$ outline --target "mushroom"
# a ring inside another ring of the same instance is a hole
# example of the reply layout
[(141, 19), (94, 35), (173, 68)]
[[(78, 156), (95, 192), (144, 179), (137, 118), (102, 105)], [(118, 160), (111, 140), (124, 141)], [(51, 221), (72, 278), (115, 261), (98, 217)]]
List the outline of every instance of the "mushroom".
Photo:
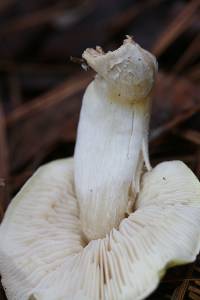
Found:
[(136, 196), (139, 191), (139, 184), (144, 160), (148, 170), (151, 169), (148, 152), (148, 133), (151, 98), (151, 94), (154, 84), (157, 65), (155, 57), (151, 54), (143, 49), (128, 36), (121, 47), (113, 52), (109, 52), (105, 54), (101, 50), (88, 49), (83, 53), (83, 57), (87, 62), (98, 74), (88, 87), (84, 95), (80, 119), (74, 161), (75, 159), (75, 186), (80, 209), (80, 217), (84, 233), (89, 240), (94, 239), (103, 238), (113, 227), (117, 228), (124, 217), (125, 213), (129, 213), (133, 208)]
[(152, 89), (153, 89), (157, 67), (155, 58), (128, 37), (119, 49), (105, 54), (99, 47), (95, 50), (87, 49), (83, 55), (87, 62), (98, 74), (86, 90), (83, 101), (74, 158), (57, 160), (40, 167), (15, 197), (8, 208), (0, 228), (0, 272), (8, 300), (138, 300), (145, 299), (156, 287), (168, 267), (194, 261), (200, 249), (200, 183), (190, 169), (180, 161), (162, 162), (152, 169), (149, 162), (147, 141)]

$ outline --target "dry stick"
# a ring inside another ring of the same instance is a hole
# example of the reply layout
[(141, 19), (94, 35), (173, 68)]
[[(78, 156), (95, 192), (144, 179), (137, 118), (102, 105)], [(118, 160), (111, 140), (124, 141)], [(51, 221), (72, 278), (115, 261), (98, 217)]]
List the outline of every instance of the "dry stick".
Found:
[(59, 86), (51, 91), (36, 99), (17, 108), (7, 117), (7, 121), (6, 123), (10, 131), (9, 140), (11, 158), (16, 157), (18, 159), (12, 160), (12, 168), (13, 170), (20, 167), (26, 163), (30, 164), (33, 158), (35, 159), (36, 154), (42, 152), (46, 147), (50, 147), (63, 138), (63, 130), (65, 130), (65, 140), (70, 141), (74, 140), (75, 138), (78, 117), (78, 113), (74, 115), (74, 111), (78, 112), (80, 107), (80, 96), (76, 95), (83, 91), (86, 86), (91, 80), (91, 73), (87, 72), (84, 76), (77, 76)]
[(128, 7), (127, 9), (120, 13), (116, 15), (115, 15), (109, 20), (108, 29), (112, 36), (116, 34), (121, 31), (130, 24), (133, 20), (147, 9), (151, 8), (156, 5), (157, 5), (164, 1), (162, 0), (150, 0), (150, 1), (143, 2), (145, 1), (141, 1), (137, 4), (133, 3), (133, 5)]
[(21, 123), (21, 120), (13, 125), (10, 129), (9, 141), (11, 158), (18, 158), (12, 160), (12, 169), (15, 170), (20, 168), (26, 164), (28, 168), (33, 169), (43, 160), (43, 153), (47, 151), (46, 149), (52, 151), (58, 141), (63, 141), (64, 133), (65, 130), (65, 142), (71, 142), (75, 140), (77, 124), (78, 122), (78, 113), (74, 114), (74, 111), (78, 112), (80, 108), (80, 96), (77, 95), (72, 97), (63, 99), (63, 101), (49, 109), (41, 111), (43, 113), (34, 113), (26, 118)]
[(7, 205), (7, 202), (8, 198), (6, 186), (6, 180), (9, 174), (8, 157), (8, 150), (7, 146), (5, 129), (4, 122), (4, 115), (2, 107), (0, 102), (0, 222), (3, 215), (3, 213)]
[(91, 73), (87, 72), (82, 76), (75, 76), (72, 78), (66, 81), (57, 87), (55, 88), (43, 95), (34, 99), (30, 102), (21, 106), (10, 113), (6, 119), (6, 122), (7, 126), (10, 126), (22, 118), (22, 119), (32, 114), (37, 112), (38, 113), (49, 108), (62, 101), (66, 98), (71, 96), (79, 92), (85, 88), (87, 84), (91, 81)]
[(61, 74), (66, 74), (70, 73), (74, 71), (74, 67), (68, 63), (64, 64), (60, 64), (40, 63), (29, 63), (31, 62), (24, 63), (13, 61), (4, 60), (0, 60), (0, 70), (4, 72), (10, 73), (32, 73), (38, 73), (42, 74), (46, 73)]
[[(161, 280), (162, 283), (176, 283), (174, 282), (178, 283), (178, 282), (182, 283), (184, 281), (190, 283), (191, 281), (194, 282), (199, 280), (199, 278), (197, 275), (196, 277), (192, 276), (191, 278), (187, 278), (183, 277), (168, 279), (164, 280), (166, 279)], [(176, 267), (174, 268), (178, 268), (180, 267)]]
[(23, 17), (17, 18), (2, 26), (0, 30), (0, 36), (17, 32), (26, 29), (44, 24), (59, 16), (63, 14), (63, 8), (61, 8), (56, 5), (55, 6), (35, 12)]
[(153, 131), (150, 137), (150, 142), (152, 142), (156, 140), (162, 135), (167, 133), (172, 129), (178, 126), (185, 121), (195, 114), (200, 111), (200, 104), (189, 109), (174, 117), (173, 119), (159, 127), (154, 130)]
[[(181, 300), (185, 299), (185, 296), (189, 289), (192, 283), (192, 280), (184, 279), (181, 285), (177, 288), (175, 290), (172, 296), (171, 300)], [(192, 278), (193, 276), (193, 274), (196, 268), (196, 264), (197, 264), (199, 259), (198, 256), (196, 262), (190, 265), (187, 274), (187, 278)], [(196, 280), (196, 279), (197, 278), (193, 279)]]
[(188, 289), (188, 290), (200, 295), (200, 289), (197, 288), (193, 286), (190, 286)]
[(160, 36), (154, 46), (152, 50), (152, 51), (157, 57), (161, 55), (169, 46), (169, 45), (177, 39), (180, 34), (182, 34), (192, 22), (195, 14), (197, 13), (197, 9), (198, 9), (200, 5), (200, 1), (198, 0), (193, 0), (195, 1), (190, 1), (183, 9), (180, 13), (169, 25), (165, 30)]
[(193, 61), (199, 56), (200, 50), (200, 35), (197, 35), (191, 43), (185, 52), (178, 61), (175, 65), (173, 69), (174, 72), (178, 72), (182, 71), (182, 70), (191, 60)]
[(200, 144), (200, 132), (193, 130), (187, 129), (189, 130), (179, 130), (177, 129), (172, 132), (179, 136), (199, 146)]
[(189, 296), (188, 294), (190, 300), (200, 300), (200, 296), (193, 292), (189, 292)]
[(185, 281), (177, 288), (176, 288), (171, 298), (171, 300), (183, 300), (189, 284), (189, 281)]
[[(57, 19), (58, 17), (62, 16), (67, 13), (70, 14), (70, 9), (67, 5), (67, 1), (61, 1), (61, 2), (56, 4), (56, 5), (49, 7), (40, 10), (21, 17), (15, 19), (2, 26), (0, 30), (0, 36), (3, 35), (15, 33), (24, 30), (34, 27), (42, 25)], [(82, 7), (84, 8), (87, 3), (83, 2)], [(80, 7), (76, 8), (79, 12), (80, 8)], [(72, 11), (73, 15), (74, 13), (75, 7)]]

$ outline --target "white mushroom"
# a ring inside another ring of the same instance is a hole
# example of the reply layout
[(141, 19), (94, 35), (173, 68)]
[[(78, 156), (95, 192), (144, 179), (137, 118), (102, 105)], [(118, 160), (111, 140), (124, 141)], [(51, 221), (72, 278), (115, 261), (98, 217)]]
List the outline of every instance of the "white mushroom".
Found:
[[(3, 285), (9, 300), (141, 300), (150, 294), (157, 286), (166, 269), (171, 266), (194, 261), (200, 249), (200, 183), (186, 165), (179, 161), (165, 162), (142, 174), (139, 166), (143, 164), (142, 151), (144, 156), (147, 146), (140, 148), (146, 144), (148, 123), (144, 116), (147, 112), (142, 99), (137, 91), (138, 101), (129, 101), (126, 91), (120, 88), (124, 98), (118, 102), (115, 98), (111, 101), (109, 97), (110, 83), (107, 88), (107, 77), (103, 78), (103, 71), (88, 88), (85, 95), (81, 115), (75, 159), (66, 159), (55, 161), (43, 166), (32, 176), (10, 204), (0, 228), (0, 270)], [(118, 50), (113, 52), (117, 55), (130, 47), (130, 52), (141, 51), (144, 55), (141, 59), (146, 64), (146, 52), (134, 43), (132, 48), (130, 39)], [(132, 116), (133, 124), (138, 123), (139, 128), (130, 129), (130, 119), (129, 110), (134, 111), (141, 101), (142, 110)], [(134, 207), (127, 218), (124, 217), (129, 205), (130, 196)], [(154, 81), (154, 75), (148, 75), (153, 81), (145, 94), (148, 100)], [(92, 181), (94, 192), (86, 198)], [(100, 138), (96, 137), (92, 129), (99, 130)], [(108, 141), (102, 151), (100, 142)], [(113, 195), (111, 207), (107, 196)], [(112, 185), (109, 192), (106, 180)], [(136, 135), (139, 142), (131, 139)], [(124, 122), (118, 124), (116, 117)], [(97, 224), (92, 217), (96, 214)], [(125, 71), (122, 60), (121, 70)], [(128, 139), (131, 145), (127, 149)], [(106, 206), (111, 220), (107, 216)], [(127, 162), (127, 151), (130, 156)], [(114, 56), (110, 54), (108, 61)], [(113, 102), (114, 110), (109, 102)], [(109, 173), (113, 179), (109, 181)], [(132, 194), (128, 193), (131, 186)], [(106, 177), (101, 180), (101, 174)], [(125, 77), (122, 71), (120, 76)], [(102, 128), (100, 121), (102, 117)]]
[(151, 93), (154, 84), (157, 67), (155, 57), (143, 49), (129, 37), (128, 37), (120, 48), (115, 51), (104, 54), (99, 48), (86, 50), (83, 55), (87, 62), (98, 74), (95, 79), (88, 87), (84, 95), (75, 153), (75, 186), (80, 208), (80, 215), (84, 233), (89, 240), (103, 237), (114, 227), (118, 228), (120, 222), (124, 217), (125, 213), (130, 211), (133, 207), (136, 195), (139, 191), (139, 185), (144, 158), (148, 170), (150, 170), (150, 166), (148, 154), (148, 147), (147, 143), (150, 111)]

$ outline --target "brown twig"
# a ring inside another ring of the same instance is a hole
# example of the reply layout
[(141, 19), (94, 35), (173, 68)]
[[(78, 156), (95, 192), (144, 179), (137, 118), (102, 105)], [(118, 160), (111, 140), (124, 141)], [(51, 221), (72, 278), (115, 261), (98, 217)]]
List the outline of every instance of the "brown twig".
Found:
[(193, 130), (190, 129), (186, 130), (188, 129), (184, 130), (176, 129), (172, 132), (179, 136), (195, 144), (195, 145), (200, 146), (200, 132)]
[(4, 59), (6, 60), (0, 60), (0, 71), (6, 72), (9, 73), (24, 74), (31, 73), (29, 74), (39, 73), (43, 75), (43, 74), (48, 73), (57, 75), (69, 75), (74, 69), (68, 62), (67, 60), (65, 64), (36, 63), (35, 61), (34, 63), (28, 62), (19, 62), (21, 63), (14, 61)]
[(6, 119), (6, 123), (8, 127), (18, 120), (25, 118), (34, 113), (38, 113), (55, 105), (59, 103), (65, 99), (70, 97), (76, 93), (80, 92), (89, 82), (91, 79), (91, 73), (87, 73), (83, 75), (85, 76), (76, 76), (66, 81), (57, 87), (50, 91), (40, 97), (34, 99), (30, 102), (26, 104), (25, 104), (11, 112)]
[(125, 29), (129, 24), (133, 22), (135, 18), (142, 14), (144, 11), (148, 10), (148, 9), (160, 4), (163, 0), (151, 0), (147, 1), (139, 1), (139, 3), (134, 3), (125, 10), (117, 15), (113, 16), (109, 21), (109, 23), (107, 26), (110, 39), (111, 37), (111, 36), (115, 35)]
[[(48, 7), (45, 8), (21, 17), (12, 20), (0, 28), (0, 36), (8, 34), (11, 34), (24, 30), (34, 27), (38, 26), (54, 21), (59, 17), (64, 15), (67, 11), (69, 12), (68, 6), (66, 1), (61, 1), (56, 4), (52, 6)], [(85, 6), (85, 3), (83, 2), (82, 6)]]
[(199, 9), (200, 4), (199, 0), (193, 0), (188, 3), (182, 10), (179, 14), (169, 25), (159, 37), (153, 47), (152, 51), (157, 57), (161, 55), (178, 37), (181, 34), (189, 27), (192, 22), (194, 18), (194, 17), (197, 13), (198, 7)]
[(200, 104), (199, 104), (187, 110), (176, 116), (171, 120), (157, 128), (153, 131), (150, 137), (150, 141), (154, 141), (160, 137), (160, 136), (165, 134), (171, 130), (172, 129), (178, 126), (185, 121), (195, 114), (200, 111)]
[(197, 35), (191, 43), (187, 49), (183, 54), (175, 65), (173, 69), (174, 72), (178, 72), (182, 71), (185, 66), (192, 61), (193, 61), (199, 56), (200, 50), (200, 35)]

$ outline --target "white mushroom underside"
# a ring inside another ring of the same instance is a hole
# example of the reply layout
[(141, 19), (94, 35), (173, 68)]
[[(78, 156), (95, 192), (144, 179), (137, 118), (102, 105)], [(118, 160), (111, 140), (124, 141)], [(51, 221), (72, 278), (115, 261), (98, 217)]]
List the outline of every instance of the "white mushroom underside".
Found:
[(198, 253), (200, 246), (200, 189), (198, 181), (190, 170), (182, 163), (177, 161), (162, 163), (144, 176), (140, 195), (137, 202), (137, 210), (121, 222), (119, 230), (113, 229), (105, 238), (91, 241), (86, 245), (81, 230), (77, 201), (74, 195), (73, 172), (73, 159), (66, 159), (53, 162), (40, 168), (11, 203), (0, 229), (0, 270), (4, 287), (9, 300), (25, 300), (29, 299), (46, 300), (136, 300), (143, 299), (155, 289), (167, 265), (180, 264), (193, 261)]

